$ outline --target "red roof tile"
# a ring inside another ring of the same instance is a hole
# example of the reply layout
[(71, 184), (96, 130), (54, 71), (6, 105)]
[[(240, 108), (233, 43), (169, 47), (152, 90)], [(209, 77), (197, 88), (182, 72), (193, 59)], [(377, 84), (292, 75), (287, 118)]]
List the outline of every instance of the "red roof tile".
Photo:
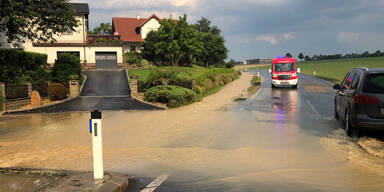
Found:
[(139, 28), (141, 27), (152, 18), (155, 18), (160, 21), (162, 20), (159, 18), (154, 14), (153, 15), (147, 18), (139, 18), (141, 19), (133, 18), (113, 17), (112, 20), (113, 29), (113, 33), (116, 32), (121, 36), (120, 39), (121, 40), (125, 42), (142, 42), (144, 41), (141, 36)]

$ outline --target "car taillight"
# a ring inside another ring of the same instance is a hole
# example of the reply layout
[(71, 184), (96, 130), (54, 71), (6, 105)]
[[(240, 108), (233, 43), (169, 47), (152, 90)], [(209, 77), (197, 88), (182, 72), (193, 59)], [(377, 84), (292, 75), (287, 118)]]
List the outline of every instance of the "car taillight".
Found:
[(379, 102), (379, 101), (376, 97), (364, 95), (356, 95), (354, 98), (354, 104), (378, 104)]

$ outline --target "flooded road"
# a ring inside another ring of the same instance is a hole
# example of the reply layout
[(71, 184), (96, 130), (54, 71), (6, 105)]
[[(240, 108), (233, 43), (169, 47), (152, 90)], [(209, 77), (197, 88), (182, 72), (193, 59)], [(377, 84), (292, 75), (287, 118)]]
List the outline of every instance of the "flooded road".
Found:
[[(201, 104), (163, 111), (107, 111), (103, 113), (103, 138), (105, 170), (134, 176), (130, 187), (131, 191), (140, 191), (159, 175), (170, 175), (160, 187), (155, 191), (384, 191), (384, 159), (368, 155), (351, 139), (347, 137), (340, 124), (333, 119), (333, 91), (327, 83), (305, 76), (300, 76), (299, 90), (289, 89), (271, 89), (267, 72), (261, 72), (264, 79), (261, 89), (247, 100), (223, 107)], [(89, 112), (65, 112), (60, 113), (5, 116), (0, 118), (0, 167), (22, 167), (77, 170), (92, 170), (92, 155), (91, 136), (88, 131)], [(213, 95), (206, 100), (220, 100)], [(226, 91), (238, 91), (236, 87)]]

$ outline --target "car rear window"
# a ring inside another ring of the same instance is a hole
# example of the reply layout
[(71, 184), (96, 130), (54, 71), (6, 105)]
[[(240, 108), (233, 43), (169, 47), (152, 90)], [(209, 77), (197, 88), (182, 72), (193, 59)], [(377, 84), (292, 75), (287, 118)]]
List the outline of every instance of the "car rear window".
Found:
[(364, 92), (371, 93), (377, 93), (384, 94), (384, 73), (379, 73), (381, 74), (372, 74), (367, 76), (366, 79), (363, 89)]

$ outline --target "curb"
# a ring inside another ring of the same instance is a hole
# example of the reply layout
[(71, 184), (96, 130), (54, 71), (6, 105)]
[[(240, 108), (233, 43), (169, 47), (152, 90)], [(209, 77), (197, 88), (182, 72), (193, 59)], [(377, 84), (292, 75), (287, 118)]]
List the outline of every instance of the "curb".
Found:
[(94, 190), (96, 192), (122, 192), (127, 190), (128, 188), (129, 181), (128, 178), (120, 175), (110, 173), (110, 174), (112, 178), (105, 182)]
[(133, 99), (139, 102), (150, 105), (155, 107), (160, 108), (164, 110), (170, 109), (168, 107), (164, 107), (164, 106), (157, 105), (153, 103), (142, 100), (136, 97), (133, 97)]
[(47, 184), (42, 185), (38, 187), (37, 191), (47, 192), (56, 191), (81, 191), (104, 192), (120, 192), (127, 191), (129, 182), (129, 177), (124, 176), (119, 174), (109, 172), (105, 172), (102, 180), (98, 181), (93, 179), (93, 175), (92, 171), (81, 171), (59, 170), (55, 170), (47, 169), (47, 170), (31, 168), (12, 167), (6, 168), (0, 167), (0, 173), (2, 174), (10, 172), (16, 177), (26, 177), (30, 176), (37, 175), (45, 177), (59, 177), (59, 179), (54, 181)]
[(68, 98), (61, 101), (59, 101), (55, 103), (51, 103), (46, 105), (34, 107), (27, 109), (21, 109), (6, 111), (5, 111), (1, 114), (8, 114), (17, 113), (28, 112), (32, 110), (41, 109), (48, 107), (49, 107), (60, 104), (68, 102), (79, 97), (80, 96), (75, 96), (77, 97)]
[(81, 93), (86, 82), (87, 78), (85, 75), (83, 75), (85, 78), (83, 83), (81, 87), (80, 86), (79, 96), (68, 98), (60, 101), (54, 102), (56, 103), (51, 103), (44, 105), (34, 107), (26, 109), (9, 110), (9, 111), (7, 110), (1, 113), (0, 114), (1, 115), (6, 114), (19, 113), (28, 112), (32, 110), (41, 109), (48, 107), (49, 107), (60, 104), (68, 102), (75, 99), (79, 97)]

